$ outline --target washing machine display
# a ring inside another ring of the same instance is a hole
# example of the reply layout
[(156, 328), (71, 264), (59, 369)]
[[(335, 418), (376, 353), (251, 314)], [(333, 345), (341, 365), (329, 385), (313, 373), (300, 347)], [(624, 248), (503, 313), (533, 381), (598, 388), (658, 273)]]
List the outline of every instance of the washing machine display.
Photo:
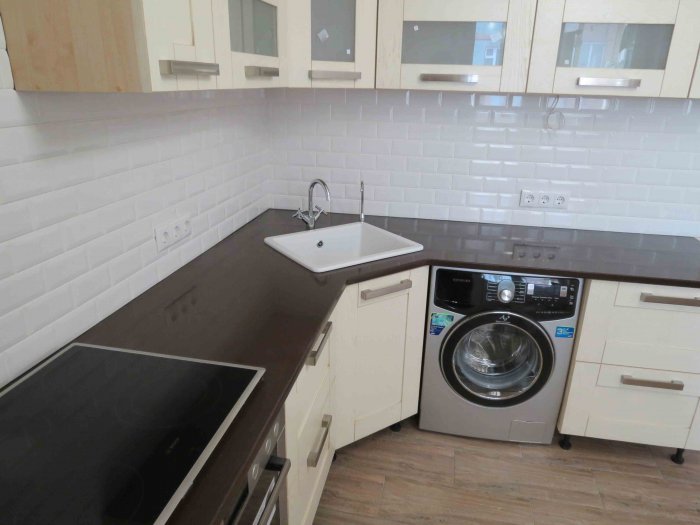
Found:
[(546, 443), (551, 441), (562, 399), (575, 336), (582, 280), (573, 278), (433, 267), (432, 272), (421, 391), (420, 428), (461, 435), (523, 442)]

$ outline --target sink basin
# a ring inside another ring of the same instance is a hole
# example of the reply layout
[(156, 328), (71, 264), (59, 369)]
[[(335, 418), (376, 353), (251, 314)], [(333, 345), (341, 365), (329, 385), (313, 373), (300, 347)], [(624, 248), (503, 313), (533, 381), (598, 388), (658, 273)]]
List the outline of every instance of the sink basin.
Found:
[(318, 273), (415, 252), (423, 250), (423, 245), (369, 224), (357, 222), (343, 225), (265, 238), (265, 243), (289, 258), (313, 272)]

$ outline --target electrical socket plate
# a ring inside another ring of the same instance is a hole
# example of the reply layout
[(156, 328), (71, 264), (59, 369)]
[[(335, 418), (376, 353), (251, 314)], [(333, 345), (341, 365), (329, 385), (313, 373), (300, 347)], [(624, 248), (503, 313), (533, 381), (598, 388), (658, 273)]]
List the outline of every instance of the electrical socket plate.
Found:
[(190, 217), (186, 216), (177, 219), (168, 223), (162, 224), (154, 228), (155, 240), (158, 252), (162, 251), (179, 242), (183, 239), (191, 235), (192, 229)]
[(558, 209), (567, 209), (570, 196), (569, 192), (557, 191), (535, 191), (523, 189), (521, 190), (520, 207)]

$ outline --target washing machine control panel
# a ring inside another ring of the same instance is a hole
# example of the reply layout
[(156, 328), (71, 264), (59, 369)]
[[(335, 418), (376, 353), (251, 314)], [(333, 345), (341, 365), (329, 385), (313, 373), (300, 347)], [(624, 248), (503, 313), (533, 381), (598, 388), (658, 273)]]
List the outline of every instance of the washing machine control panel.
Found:
[(552, 319), (569, 317), (575, 314), (580, 283), (578, 279), (490, 273), (480, 273), (446, 269), (441, 269), (437, 271), (435, 287), (435, 304), (452, 310), (465, 312), (473, 309), (494, 308), (503, 308), (534, 316), (540, 319)]

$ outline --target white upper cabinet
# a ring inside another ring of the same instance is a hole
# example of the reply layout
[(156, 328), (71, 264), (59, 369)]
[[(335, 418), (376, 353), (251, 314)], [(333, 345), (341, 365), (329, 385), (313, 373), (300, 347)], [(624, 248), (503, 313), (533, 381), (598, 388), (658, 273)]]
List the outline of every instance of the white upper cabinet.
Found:
[(700, 98), (700, 52), (699, 50), (698, 57), (696, 64), (695, 73), (692, 83), (690, 93), (690, 98)]
[(395, 88), (509, 92), (525, 92), (537, 0), (442, 0), (438, 2), (430, 0), (379, 0), (377, 59), (377, 88)]
[(286, 0), (212, 0), (212, 6), (216, 55), (221, 69), (219, 83), (219, 88), (241, 88), (282, 87), (286, 85)]
[(539, 0), (527, 91), (534, 93), (548, 93), (687, 98), (700, 43), (700, 2), (696, 0)]
[(376, 27), (377, 13), (377, 0), (295, 0), (293, 9), (289, 10), (288, 25), (289, 65), (290, 69), (288, 86), (293, 87), (309, 87), (374, 88), (375, 82)]

